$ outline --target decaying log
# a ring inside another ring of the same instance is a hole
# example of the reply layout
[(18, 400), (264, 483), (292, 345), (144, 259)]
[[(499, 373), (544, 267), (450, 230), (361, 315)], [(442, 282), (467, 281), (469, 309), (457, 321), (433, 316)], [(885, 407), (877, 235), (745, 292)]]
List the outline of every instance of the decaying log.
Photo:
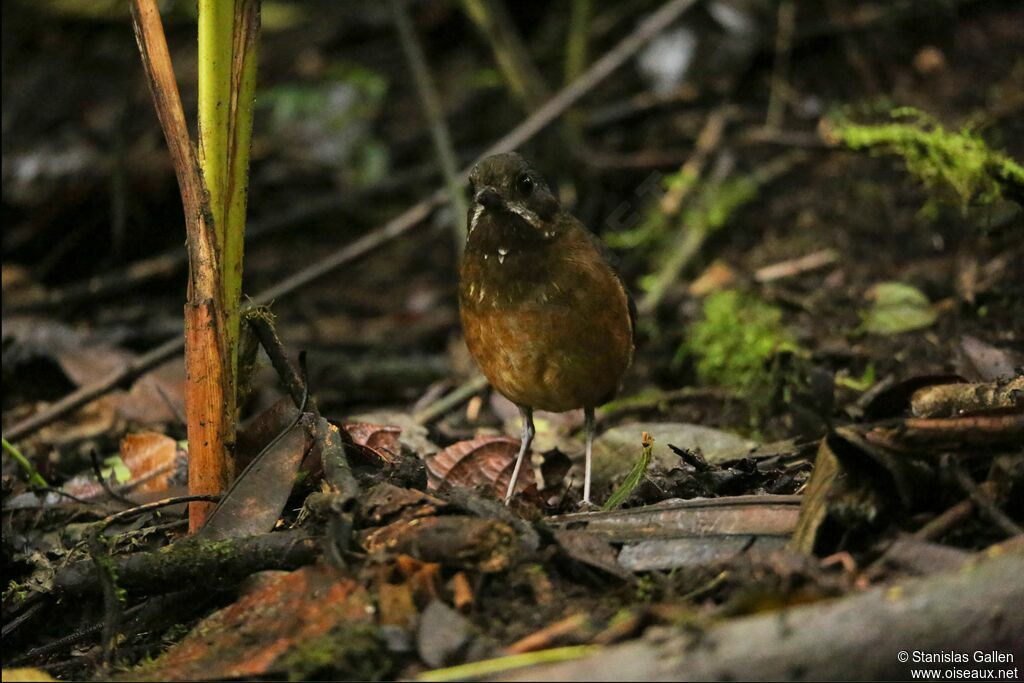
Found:
[(427, 562), (441, 562), (448, 566), (472, 569), (484, 572), (497, 572), (508, 568), (519, 551), (518, 537), (512, 527), (498, 520), (452, 515), (417, 518), (401, 520), (363, 535), (362, 543), (367, 552), (374, 554), (406, 554)]
[(966, 413), (1002, 408), (1024, 410), (1024, 374), (1008, 381), (985, 383), (957, 383), (934, 385), (917, 390), (911, 397), (911, 410), (914, 417), (929, 418), (953, 417)]
[[(277, 532), (243, 538), (217, 541), (189, 538), (179, 541), (153, 552), (142, 552), (109, 557), (114, 564), (112, 573), (116, 578), (116, 587), (132, 593), (159, 594), (171, 592), (200, 581), (211, 588), (226, 587), (255, 572), (270, 569), (292, 569), (311, 563), (321, 553), (316, 541), (304, 534), (295, 532)], [(72, 563), (58, 570), (54, 578), (54, 591), (66, 594), (96, 593), (102, 589), (99, 575), (92, 559)]]
[[(1009, 553), (969, 565), (963, 570), (876, 588), (849, 597), (731, 620), (700, 633), (674, 631), (611, 647), (585, 659), (518, 669), (493, 680), (839, 680), (885, 680), (910, 678), (910, 669), (928, 667), (947, 669), (952, 665), (900, 663), (900, 652), (950, 652), (972, 654), (976, 651), (1011, 653), (1019, 658), (1024, 635), (1024, 583), (1019, 579), (1024, 569), (1024, 557), (1018, 551)], [(1019, 662), (1004, 665), (970, 663), (952, 666), (960, 670), (1019, 666)]]

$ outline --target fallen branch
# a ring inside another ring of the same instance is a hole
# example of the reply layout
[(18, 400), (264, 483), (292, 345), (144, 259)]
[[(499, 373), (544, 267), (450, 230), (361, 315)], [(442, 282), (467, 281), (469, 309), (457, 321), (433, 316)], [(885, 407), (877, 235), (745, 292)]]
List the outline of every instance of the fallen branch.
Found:
[(1024, 409), (1024, 374), (1009, 381), (985, 383), (958, 383), (934, 385), (917, 390), (911, 397), (911, 412), (915, 417), (924, 418), (952, 417), (966, 413), (1005, 408)]
[[(180, 590), (181, 586), (199, 582), (213, 590), (219, 587), (229, 587), (239, 580), (255, 572), (270, 569), (292, 569), (311, 563), (320, 553), (316, 540), (297, 532), (278, 532), (244, 538), (219, 541), (207, 541), (190, 537), (155, 551), (111, 556), (112, 570), (118, 587), (131, 593), (156, 594)], [(59, 593), (76, 595), (96, 593), (102, 589), (101, 578), (92, 560), (85, 560), (70, 564), (58, 570), (54, 578), (54, 590)]]
[(604, 649), (583, 660), (526, 668), (491, 680), (791, 680), (838, 680), (847, 678), (852, 670), (863, 680), (906, 679), (915, 664), (899, 662), (899, 651), (1016, 652), (1024, 637), (1024, 582), (1020, 581), (1024, 561), (1019, 552), (970, 565), (964, 570), (877, 588), (845, 598), (735, 619), (696, 634), (679, 631)]

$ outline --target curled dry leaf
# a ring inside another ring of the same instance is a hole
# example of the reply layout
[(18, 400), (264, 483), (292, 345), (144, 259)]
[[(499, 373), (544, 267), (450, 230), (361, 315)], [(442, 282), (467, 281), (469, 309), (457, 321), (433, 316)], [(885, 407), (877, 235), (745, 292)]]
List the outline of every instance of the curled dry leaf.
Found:
[[(175, 475), (186, 468), (187, 455), (179, 449), (176, 441), (170, 437), (156, 432), (141, 432), (125, 435), (120, 446), (120, 463), (116, 463), (112, 485), (140, 493), (162, 493), (175, 481)], [(63, 487), (66, 492), (79, 498), (90, 500), (105, 495), (102, 487), (91, 470), (73, 478)], [(126, 473), (126, 477), (117, 477), (117, 472)]]
[(343, 424), (343, 427), (352, 439), (359, 454), (370, 462), (378, 464), (382, 463), (391, 464), (397, 461), (401, 453), (401, 445), (400, 438), (402, 431), (401, 427), (361, 422)]
[[(509, 437), (481, 435), (470, 440), (458, 442), (425, 459), (429, 488), (436, 489), (445, 483), (455, 486), (471, 488), (485, 486), (499, 495), (504, 495), (510, 480), (520, 446), (520, 441)], [(521, 492), (534, 485), (534, 474), (528, 463), (524, 464), (515, 491)]]

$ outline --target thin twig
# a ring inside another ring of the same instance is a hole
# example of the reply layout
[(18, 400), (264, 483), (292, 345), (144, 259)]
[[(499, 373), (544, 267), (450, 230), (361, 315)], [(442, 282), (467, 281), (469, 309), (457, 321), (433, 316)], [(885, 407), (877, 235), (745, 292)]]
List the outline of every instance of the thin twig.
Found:
[(113, 499), (129, 507), (136, 507), (138, 503), (124, 496), (113, 489), (102, 473), (98, 453), (94, 447), (90, 451), (90, 458), (93, 471), (98, 482), (104, 491)]
[(1006, 533), (1011, 536), (1024, 534), (1024, 528), (1017, 524), (993, 503), (992, 499), (952, 457), (947, 456), (944, 460), (944, 464), (953, 476), (959, 486), (967, 493), (978, 508), (979, 512), (998, 526)]
[(942, 537), (960, 522), (970, 516), (976, 506), (971, 498), (967, 498), (937, 516), (912, 534), (913, 539), (924, 541), (933, 541)]
[[(711, 230), (708, 225), (688, 225), (681, 239), (675, 244), (654, 276), (650, 287), (638, 303), (637, 308), (639, 314), (643, 317), (654, 312), (668, 293), (670, 288), (700, 249)], [(805, 152), (798, 150), (778, 156), (755, 170), (748, 176), (758, 189), (762, 188), (788, 172), (796, 165), (803, 162), (808, 156)]]
[(527, 110), (534, 109), (548, 97), (548, 88), (532, 60), (502, 0), (462, 0), (463, 9), (484, 36), (492, 50), (501, 72), (513, 95), (523, 103)]
[(270, 359), (274, 368), (297, 408), (302, 412), (308, 398), (308, 387), (302, 376), (292, 363), (284, 347), (273, 326), (273, 317), (269, 310), (264, 307), (254, 307), (247, 310), (244, 319), (250, 326)]
[(785, 104), (785, 94), (788, 87), (791, 48), (795, 24), (795, 5), (793, 0), (783, 0), (778, 6), (776, 37), (773, 70), (771, 80), (771, 87), (765, 122), (765, 129), (774, 130), (779, 128), (783, 117)]
[(839, 254), (835, 249), (827, 248), (804, 256), (776, 263), (757, 269), (754, 274), (754, 279), (760, 283), (767, 283), (790, 277), (828, 266), (839, 260)]
[[(489, 147), (479, 158), (518, 148), (556, 119), (626, 62), (646, 44), (695, 4), (697, 0), (670, 0), (640, 23), (635, 30), (599, 59), (579, 78), (555, 95), (520, 124)], [(437, 190), (384, 225), (265, 290), (254, 298), (254, 304), (266, 304), (291, 293), (374, 250), (409, 231), (423, 220), (445, 200), (446, 193), (443, 188)], [(146, 353), (121, 370), (93, 383), (84, 386), (43, 410), (14, 425), (6, 435), (11, 442), (16, 441), (57, 420), (164, 363), (184, 348), (183, 338), (174, 338)], [(465, 182), (470, 171), (468, 167), (460, 173), (460, 182)]]
[(114, 523), (166, 507), (185, 503), (202, 502), (209, 502), (216, 503), (221, 499), (222, 495), (199, 494), (174, 497), (152, 502), (115, 513), (98, 522), (104, 528)]
[(451, 197), (454, 235), (457, 253), (461, 254), (465, 244), (468, 208), (458, 173), (458, 161), (434, 80), (430, 73), (424, 52), (403, 4), (405, 0), (391, 0), (391, 5), (401, 44), (414, 80), (417, 93), (427, 118), (435, 152), (446, 184)]
[(481, 375), (476, 375), (446, 395), (414, 414), (413, 419), (417, 424), (426, 425), (438, 419), (450, 411), (464, 403), (486, 388), (488, 384), (487, 379)]

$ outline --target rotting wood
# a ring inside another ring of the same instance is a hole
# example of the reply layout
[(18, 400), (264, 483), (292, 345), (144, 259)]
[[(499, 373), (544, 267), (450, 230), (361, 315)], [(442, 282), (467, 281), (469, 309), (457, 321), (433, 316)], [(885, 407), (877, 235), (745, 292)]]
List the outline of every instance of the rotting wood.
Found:
[(934, 385), (917, 390), (911, 397), (911, 411), (915, 418), (935, 418), (952, 417), (972, 412), (1002, 408), (1024, 410), (1024, 375), (1020, 375), (1009, 381), (985, 383), (961, 383)]
[[(111, 556), (117, 588), (133, 593), (158, 594), (179, 590), (184, 585), (200, 582), (212, 589), (229, 587), (239, 580), (255, 572), (268, 569), (292, 569), (312, 562), (321, 553), (316, 540), (300, 532), (277, 532), (238, 539), (211, 541), (190, 537), (155, 551)], [(101, 591), (100, 578), (93, 562), (85, 560), (69, 564), (59, 569), (54, 577), (54, 589), (57, 593), (77, 595)]]
[(675, 630), (610, 647), (582, 660), (523, 668), (489, 680), (793, 680), (839, 680), (849, 678), (851, 670), (862, 680), (906, 679), (914, 665), (899, 662), (900, 650), (972, 652), (976, 650), (1015, 652), (1024, 640), (1024, 582), (1020, 581), (1024, 558), (1019, 552), (972, 564), (963, 570), (876, 588), (844, 598), (731, 620), (698, 633)]
[(451, 515), (452, 516), (418, 518), (399, 521), (362, 535), (364, 548), (371, 554), (406, 554), (427, 562), (442, 562), (449, 566), (476, 570), (487, 573), (503, 571), (509, 567), (518, 551), (517, 537), (511, 526), (497, 520)]

